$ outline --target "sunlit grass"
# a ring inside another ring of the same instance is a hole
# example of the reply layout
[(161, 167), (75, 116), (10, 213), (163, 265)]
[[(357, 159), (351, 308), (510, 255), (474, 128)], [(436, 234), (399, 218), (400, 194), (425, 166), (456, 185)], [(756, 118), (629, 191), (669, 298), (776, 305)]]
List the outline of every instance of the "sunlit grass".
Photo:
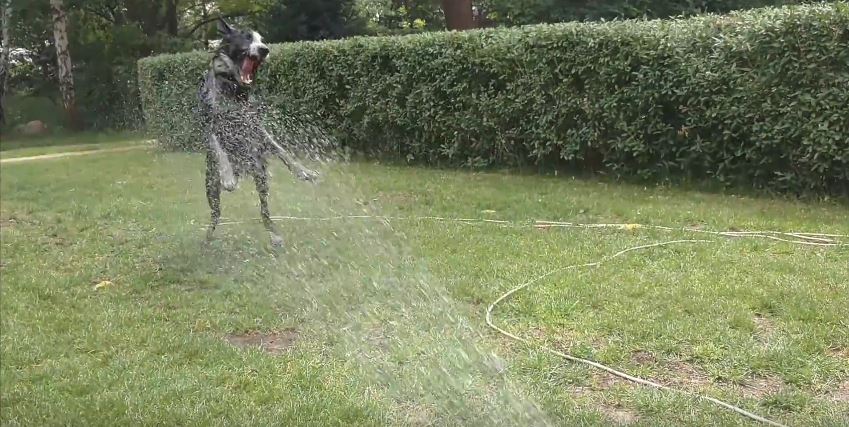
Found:
[[(544, 230), (397, 220), (388, 227), (369, 220), (280, 222), (289, 250), (274, 253), (258, 221), (257, 201), (250, 181), (223, 199), (224, 217), (239, 224), (222, 226), (212, 246), (201, 245), (208, 213), (203, 186), (203, 159), (200, 155), (133, 152), (3, 166), (0, 175), (2, 235), (2, 401), (2, 423), (28, 425), (68, 424), (399, 425), (492, 425), (486, 414), (509, 425), (515, 409), (504, 404), (536, 402), (553, 424), (734, 425), (746, 422), (709, 404), (635, 387), (507, 340), (483, 326), (485, 307), (503, 292), (553, 267), (592, 261), (626, 247), (694, 236), (642, 230)], [(710, 244), (652, 249), (610, 262), (599, 268), (555, 275), (507, 300), (496, 312), (497, 323), (535, 342), (587, 357), (660, 381), (723, 398), (792, 425), (840, 425), (849, 423), (846, 391), (849, 378), (849, 249), (797, 247), (768, 240), (718, 240)], [(279, 167), (272, 178), (272, 214), (311, 217), (374, 213), (399, 216), (487, 217), (526, 223), (538, 219), (580, 222), (619, 222), (726, 229), (763, 229), (849, 233), (849, 211), (845, 205), (756, 198), (558, 178), (438, 171), (361, 163), (328, 168), (319, 187), (296, 183)], [(228, 335), (294, 329), (300, 334), (292, 349), (281, 355), (235, 349), (223, 339)], [(514, 396), (503, 401), (493, 396), (506, 390)]]

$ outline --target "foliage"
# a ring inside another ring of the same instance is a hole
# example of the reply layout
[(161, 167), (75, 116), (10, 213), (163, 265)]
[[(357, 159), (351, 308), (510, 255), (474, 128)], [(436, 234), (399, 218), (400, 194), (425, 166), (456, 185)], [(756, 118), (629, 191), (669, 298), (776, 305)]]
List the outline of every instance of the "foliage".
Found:
[[(65, 0), (71, 32), (70, 37), (79, 110), (90, 129), (139, 127), (139, 96), (135, 83), (135, 61), (144, 56), (208, 47), (217, 36), (214, 26), (208, 24), (218, 16), (226, 16), (238, 25), (255, 28), (263, 34), (267, 42), (333, 39), (357, 35), (398, 35), (445, 29), (444, 15), (438, 0)], [(798, 0), (618, 0), (610, 2), (567, 0), (475, 0), (479, 26), (502, 26), (603, 18), (656, 17), (796, 2)], [(60, 106), (56, 75), (56, 62), (48, 0), (10, 0), (13, 8), (13, 47), (23, 49), (28, 57), (25, 65), (18, 65), (10, 89), (12, 96), (32, 96), (48, 98)]]
[[(237, 22), (259, 29), (269, 41), (336, 38), (362, 32), (363, 23), (355, 16), (352, 0), (325, 0), (319, 1), (283, 0), (66, 0), (70, 28), (70, 50), (74, 65), (78, 107), (88, 127), (96, 129), (116, 128), (129, 129), (139, 128), (141, 115), (136, 72), (136, 60), (154, 54), (185, 51), (204, 47), (210, 39), (215, 38), (214, 26), (207, 23), (216, 16), (228, 16)], [(49, 99), (60, 106), (56, 75), (56, 59), (48, 0), (12, 0), (13, 16), (12, 24), (13, 46), (25, 52), (24, 59), (12, 69), (11, 92), (15, 100), (22, 96)], [(40, 119), (53, 122), (57, 118), (44, 114)]]
[[(164, 14), (159, 8), (154, 8), (148, 13), (142, 13), (145, 1), (129, 8), (122, 7), (135, 4), (133, 0), (72, 0), (66, 2), (68, 11), (70, 49), (73, 62), (78, 108), (88, 127), (96, 129), (116, 128), (133, 129), (141, 126), (140, 118), (141, 114), (137, 89), (136, 62), (138, 58), (164, 52), (183, 51), (199, 45), (189, 40), (167, 33)], [(52, 100), (54, 107), (45, 109), (38, 118), (49, 122), (57, 119), (54, 112), (61, 106), (56, 79), (56, 58), (48, 2), (43, 0), (26, 1), (13, 0), (13, 46), (23, 52), (18, 65), (12, 68), (11, 92), (19, 97), (34, 97)]]
[(704, 13), (726, 13), (733, 10), (749, 9), (767, 6), (775, 6), (802, 3), (802, 0), (648, 0), (641, 1), (627, 0), (598, 1), (583, 0), (485, 0), (478, 3), (487, 20), (500, 25), (519, 25), (605, 19), (654, 18), (665, 18), (681, 15), (689, 16)]
[(259, 29), (268, 41), (278, 42), (291, 41), (336, 39), (361, 33), (363, 24), (357, 18), (352, 0), (290, 0), (284, 3), (278, 1), (266, 13), (256, 16), (254, 27)]
[[(846, 191), (849, 180), (849, 72), (845, 65), (849, 60), (849, 4), (840, 2), (829, 5), (791, 7), (679, 20), (549, 25), (458, 33), (429, 33), (405, 37), (359, 38), (338, 42), (302, 43), (275, 46), (272, 60), (261, 74), (261, 95), (273, 107), (319, 115), (348, 147), (432, 163), (478, 166), (557, 161), (580, 167), (601, 166), (614, 175), (654, 179), (669, 176), (708, 177), (727, 184), (746, 184), (783, 190)], [(175, 130), (191, 127), (190, 106), (207, 57), (202, 52), (144, 59), (140, 66), (147, 124), (169, 145), (185, 147), (198, 142), (192, 133), (185, 136)]]
[(197, 94), (199, 84), (209, 60), (209, 55), (201, 51), (180, 54), (162, 55), (143, 59), (139, 62), (138, 79), (144, 116), (148, 131), (160, 136), (171, 145), (181, 145), (187, 149), (196, 149), (201, 147), (200, 135), (202, 134), (194, 115), (198, 101)]
[(57, 106), (50, 98), (31, 96), (14, 95), (9, 97), (7, 101), (9, 107), (6, 112), (9, 125), (23, 124), (33, 120), (40, 120), (46, 124), (49, 129), (61, 128), (61, 118), (63, 114), (60, 106)]

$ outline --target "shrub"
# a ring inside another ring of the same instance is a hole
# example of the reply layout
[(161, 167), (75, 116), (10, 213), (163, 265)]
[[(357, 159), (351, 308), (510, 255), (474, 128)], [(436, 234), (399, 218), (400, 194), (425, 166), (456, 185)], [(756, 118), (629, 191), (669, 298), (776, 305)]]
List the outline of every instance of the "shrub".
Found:
[(480, 2), (486, 16), (499, 24), (516, 25), (586, 20), (593, 20), (625, 18), (666, 18), (674, 16), (691, 16), (703, 13), (725, 13), (735, 10), (742, 10), (762, 7), (806, 3), (811, 0), (643, 0), (639, 1), (629, 0), (608, 0), (604, 1), (582, 0), (526, 0), (521, 2), (514, 0), (485, 0)]
[[(321, 125), (333, 130), (345, 146), (372, 153), (388, 153), (409, 160), (468, 166), (505, 165), (559, 161), (582, 167), (597, 162), (612, 174), (650, 179), (681, 176), (788, 191), (841, 192), (849, 187), (849, 3), (761, 9), (721, 16), (705, 16), (688, 19), (545, 25), (479, 31), (431, 33), (402, 37), (356, 38), (340, 41), (275, 45), (271, 60), (261, 73), (258, 95), (272, 108), (321, 117)], [(196, 52), (140, 60), (140, 83), (147, 124), (168, 146), (198, 147), (191, 112), (199, 80), (210, 55)]]
[(7, 121), (5, 130), (13, 130), (18, 126), (34, 120), (39, 120), (43, 122), (52, 130), (61, 128), (64, 116), (64, 110), (60, 105), (56, 105), (50, 98), (34, 96), (22, 96), (17, 95), (9, 97), (6, 101), (7, 108), (5, 112)]

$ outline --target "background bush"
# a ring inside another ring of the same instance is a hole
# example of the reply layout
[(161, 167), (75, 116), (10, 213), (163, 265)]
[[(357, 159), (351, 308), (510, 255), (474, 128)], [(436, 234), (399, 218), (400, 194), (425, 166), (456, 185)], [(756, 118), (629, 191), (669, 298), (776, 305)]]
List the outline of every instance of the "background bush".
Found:
[[(258, 95), (274, 109), (316, 117), (348, 147), (417, 161), (465, 166), (518, 165), (525, 163), (564, 162), (576, 167), (601, 167), (616, 175), (654, 179), (668, 176), (705, 177), (727, 184), (749, 185), (787, 191), (847, 192), (849, 180), (849, 3), (837, 2), (832, 4), (761, 9), (722, 16), (707, 16), (676, 20), (544, 25), (453, 33), (428, 33), (404, 37), (356, 38), (343, 41), (298, 43), (274, 46), (271, 62), (261, 71)], [(192, 113), (199, 80), (210, 54), (195, 52), (144, 59), (139, 64), (140, 87), (147, 125), (168, 146), (192, 149), (201, 143)]]
[(725, 13), (735, 10), (740, 10), (771, 6), (780, 6), (812, 2), (803, 0), (607, 0), (603, 1), (589, 0), (480, 0), (476, 2), (480, 7), (486, 19), (500, 25), (521, 25), (572, 21), (644, 18), (666, 18), (676, 16), (690, 16), (705, 13)]

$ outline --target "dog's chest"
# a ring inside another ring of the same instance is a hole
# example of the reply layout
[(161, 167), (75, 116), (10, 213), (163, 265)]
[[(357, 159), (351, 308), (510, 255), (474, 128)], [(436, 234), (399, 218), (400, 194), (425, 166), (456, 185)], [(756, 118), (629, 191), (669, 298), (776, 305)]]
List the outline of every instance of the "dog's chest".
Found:
[(236, 174), (240, 176), (250, 172), (259, 171), (264, 169), (267, 150), (261, 139), (257, 138), (246, 138), (239, 135), (228, 135), (221, 138), (220, 142), (230, 161)]
[(268, 151), (257, 112), (247, 110), (231, 109), (219, 113), (214, 121), (215, 134), (218, 136), (222, 149), (226, 152), (237, 175), (242, 175), (248, 172), (264, 168), (265, 158)]

